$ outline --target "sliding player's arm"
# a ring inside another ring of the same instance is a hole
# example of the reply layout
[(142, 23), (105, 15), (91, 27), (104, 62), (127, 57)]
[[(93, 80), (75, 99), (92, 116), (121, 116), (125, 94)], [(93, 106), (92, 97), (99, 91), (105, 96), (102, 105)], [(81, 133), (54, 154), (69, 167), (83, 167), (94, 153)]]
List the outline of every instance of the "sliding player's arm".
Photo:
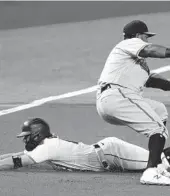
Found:
[(0, 160), (13, 156), (19, 155), (23, 155), (24, 154), (23, 150), (22, 152), (13, 153), (9, 153), (1, 155), (0, 156)]
[(35, 164), (35, 161), (30, 157), (22, 152), (18, 153), (14, 153), (2, 155), (0, 157), (4, 159), (1, 159), (0, 162), (0, 170), (9, 170), (16, 169), (26, 166), (30, 165)]

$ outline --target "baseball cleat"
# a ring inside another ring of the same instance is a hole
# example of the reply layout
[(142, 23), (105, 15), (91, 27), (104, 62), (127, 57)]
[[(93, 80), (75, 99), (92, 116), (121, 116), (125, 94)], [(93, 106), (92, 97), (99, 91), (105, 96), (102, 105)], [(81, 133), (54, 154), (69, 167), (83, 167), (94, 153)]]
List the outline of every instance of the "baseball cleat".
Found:
[(170, 178), (164, 175), (163, 175), (158, 168), (149, 168), (145, 170), (141, 178), (140, 179), (141, 184), (150, 185), (155, 185), (170, 186)]
[(160, 174), (169, 178), (170, 178), (170, 172), (167, 171), (164, 164), (159, 164), (157, 167), (158, 171)]

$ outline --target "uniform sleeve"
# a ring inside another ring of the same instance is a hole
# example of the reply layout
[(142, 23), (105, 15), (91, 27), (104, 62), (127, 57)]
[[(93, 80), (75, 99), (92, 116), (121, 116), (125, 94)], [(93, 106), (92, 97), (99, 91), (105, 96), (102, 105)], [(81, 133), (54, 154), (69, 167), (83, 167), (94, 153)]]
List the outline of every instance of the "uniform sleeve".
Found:
[(138, 38), (133, 38), (131, 39), (125, 40), (122, 42), (117, 47), (125, 52), (125, 53), (130, 55), (131, 56), (141, 58), (143, 57), (138, 56), (141, 50), (148, 45), (151, 45), (151, 43), (149, 43), (145, 42)]
[(55, 147), (54, 146), (49, 144), (50, 143), (44, 143), (46, 144), (42, 144), (36, 147), (34, 150), (30, 151), (25, 151), (25, 155), (26, 153), (28, 157), (29, 156), (35, 163), (39, 163), (52, 159), (54, 155), (53, 156), (55, 149), (54, 151)]

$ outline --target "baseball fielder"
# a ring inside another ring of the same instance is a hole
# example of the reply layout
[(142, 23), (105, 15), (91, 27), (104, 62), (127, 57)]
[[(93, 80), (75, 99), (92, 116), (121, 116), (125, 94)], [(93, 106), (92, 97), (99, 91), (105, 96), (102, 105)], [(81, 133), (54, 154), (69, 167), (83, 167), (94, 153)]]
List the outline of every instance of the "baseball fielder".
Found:
[(168, 117), (168, 113), (164, 104), (153, 100), (147, 99), (142, 96), (143, 88), (146, 87), (160, 88), (163, 90), (170, 90), (170, 81), (169, 81), (154, 74), (150, 74), (150, 70), (145, 59), (149, 57), (154, 58), (170, 58), (170, 49), (166, 47), (150, 43), (148, 43), (148, 39), (156, 34), (148, 31), (147, 25), (143, 22), (139, 20), (135, 20), (125, 25), (123, 30), (124, 36), (124, 40), (117, 44), (110, 53), (106, 61), (104, 68), (98, 81), (99, 87), (97, 94), (97, 110), (102, 119), (111, 124), (125, 125), (142, 134), (146, 135), (149, 139), (148, 147), (149, 149), (149, 157), (147, 167), (140, 179), (141, 184), (147, 184), (170, 185), (170, 180), (157, 167), (160, 162), (161, 155), (168, 135), (168, 131), (166, 127), (166, 121)]
[[(109, 137), (102, 140), (94, 144), (88, 145), (81, 142), (76, 142), (63, 140), (58, 137), (53, 135), (50, 131), (50, 128), (47, 122), (40, 118), (34, 118), (28, 120), (23, 124), (22, 131), (17, 137), (22, 138), (25, 144), (25, 150), (21, 152), (5, 154), (0, 156), (0, 170), (4, 170), (17, 169), (25, 166), (32, 165), (40, 163), (45, 162), (54, 168), (81, 171), (94, 171), (99, 172), (120, 170), (123, 171), (140, 171), (146, 169), (149, 152), (145, 149), (140, 147), (126, 142), (117, 138), (113, 137)], [(162, 164), (167, 164), (169, 167), (169, 162), (166, 157), (170, 156), (170, 148), (166, 148), (162, 154)], [(159, 169), (162, 170), (161, 163)]]

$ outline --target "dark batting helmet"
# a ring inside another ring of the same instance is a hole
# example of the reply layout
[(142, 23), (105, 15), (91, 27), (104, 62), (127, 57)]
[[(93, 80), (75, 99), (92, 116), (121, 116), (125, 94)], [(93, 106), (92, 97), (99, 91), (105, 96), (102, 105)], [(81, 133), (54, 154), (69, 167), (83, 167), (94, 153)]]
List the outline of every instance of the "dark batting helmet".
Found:
[(35, 148), (46, 138), (52, 137), (52, 135), (50, 131), (50, 128), (47, 122), (40, 118), (32, 118), (34, 119), (30, 119), (26, 121), (25, 121), (22, 127), (22, 132), (18, 135), (16, 136), (19, 138), (23, 137), (25, 139), (23, 139), (24, 141), (26, 150), (29, 151), (33, 150)]

